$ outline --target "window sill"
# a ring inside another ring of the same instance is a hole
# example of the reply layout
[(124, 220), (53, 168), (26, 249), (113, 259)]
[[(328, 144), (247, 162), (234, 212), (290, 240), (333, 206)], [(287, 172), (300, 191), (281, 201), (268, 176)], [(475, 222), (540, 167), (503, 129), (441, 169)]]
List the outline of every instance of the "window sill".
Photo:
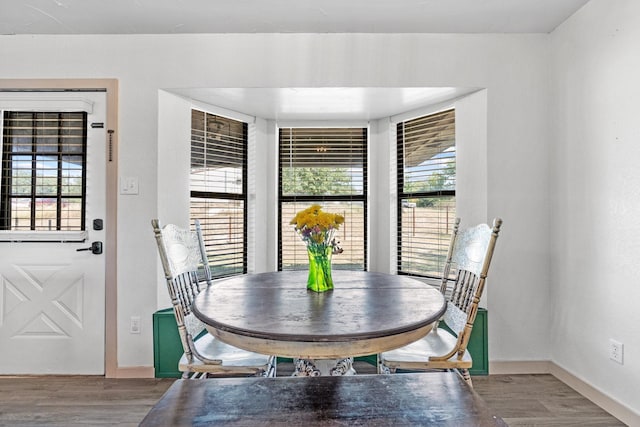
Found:
[(0, 242), (70, 242), (83, 242), (87, 240), (88, 235), (87, 231), (0, 231)]

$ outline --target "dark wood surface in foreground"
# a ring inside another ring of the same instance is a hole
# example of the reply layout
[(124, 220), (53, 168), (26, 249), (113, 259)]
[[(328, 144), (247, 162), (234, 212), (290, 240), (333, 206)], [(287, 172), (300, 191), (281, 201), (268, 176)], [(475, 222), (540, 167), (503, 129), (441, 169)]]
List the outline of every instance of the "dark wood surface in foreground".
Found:
[[(137, 426), (175, 380), (172, 379), (108, 379), (92, 376), (0, 377), (0, 426)], [(604, 427), (621, 427), (622, 423), (551, 375), (541, 374), (537, 375), (494, 375), (473, 377), (474, 389), (497, 415), (502, 417), (510, 427), (527, 426), (531, 427), (568, 426), (583, 427), (593, 426)], [(356, 362), (355, 367), (359, 373), (375, 373), (375, 368), (365, 362)], [(289, 363), (279, 364), (278, 375), (288, 375), (292, 369)]]
[(483, 400), (469, 388), (458, 374), (451, 372), (432, 372), (395, 375), (362, 375), (338, 377), (219, 378), (203, 381), (177, 380), (140, 424), (145, 427), (166, 426), (222, 426), (245, 427), (265, 425), (284, 426), (292, 425), (317, 426), (427, 426), (438, 427), (475, 426), (480, 427), (507, 426), (502, 420), (492, 415)]

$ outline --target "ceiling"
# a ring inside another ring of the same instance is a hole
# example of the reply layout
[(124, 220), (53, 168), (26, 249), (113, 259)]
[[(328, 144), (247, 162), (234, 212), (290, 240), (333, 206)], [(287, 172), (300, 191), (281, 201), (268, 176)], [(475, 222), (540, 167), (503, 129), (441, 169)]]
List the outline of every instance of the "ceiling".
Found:
[[(589, 1), (586, 0), (280, 0), (0, 0), (0, 36), (44, 34), (186, 34), (209, 33), (549, 33)], [(472, 88), (182, 88), (168, 90), (185, 97), (249, 115), (276, 120), (370, 120), (402, 113), (459, 97), (477, 90)]]
[(189, 33), (549, 33), (589, 0), (59, 0), (0, 0), (0, 34), (166, 34)]

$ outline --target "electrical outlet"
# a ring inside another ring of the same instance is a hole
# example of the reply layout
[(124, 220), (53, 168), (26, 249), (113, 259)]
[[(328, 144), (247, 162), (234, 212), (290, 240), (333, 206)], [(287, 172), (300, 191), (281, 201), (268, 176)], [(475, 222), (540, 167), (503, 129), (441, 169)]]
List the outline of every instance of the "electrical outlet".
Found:
[(140, 334), (141, 332), (141, 320), (139, 316), (132, 316), (131, 318), (130, 329), (130, 333), (133, 334)]
[(610, 339), (610, 343), (609, 354), (610, 359), (613, 360), (618, 363), (623, 364), (623, 355), (624, 347), (623, 343), (617, 341), (612, 339)]

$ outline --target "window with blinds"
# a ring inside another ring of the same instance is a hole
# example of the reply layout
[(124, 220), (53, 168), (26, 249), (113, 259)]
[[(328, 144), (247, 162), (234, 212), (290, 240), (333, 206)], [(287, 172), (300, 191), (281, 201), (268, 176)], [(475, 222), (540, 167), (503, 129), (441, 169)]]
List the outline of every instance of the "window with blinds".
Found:
[(399, 273), (431, 277), (441, 277), (449, 244), (451, 230), (455, 217), (456, 151), (455, 140), (455, 111), (454, 109), (402, 122), (397, 125), (398, 193), (398, 244), (397, 265)]
[(191, 161), (190, 178), (190, 217), (193, 225), (195, 218), (200, 220), (207, 253), (214, 278), (246, 273), (247, 269), (247, 211), (247, 124), (245, 123), (192, 109)]
[(343, 252), (333, 256), (332, 266), (337, 269), (355, 269), (366, 270), (367, 170), (367, 128), (280, 128), (279, 136), (279, 270), (307, 269), (308, 259), (305, 246), (290, 224), (290, 220), (300, 211), (315, 203), (320, 204), (325, 212), (338, 213), (345, 217), (345, 221), (339, 229), (337, 237)]
[(2, 132), (2, 173), (0, 189), (0, 230), (23, 231), (84, 231), (86, 178), (87, 116), (85, 112), (19, 112), (5, 111), (3, 115)]

